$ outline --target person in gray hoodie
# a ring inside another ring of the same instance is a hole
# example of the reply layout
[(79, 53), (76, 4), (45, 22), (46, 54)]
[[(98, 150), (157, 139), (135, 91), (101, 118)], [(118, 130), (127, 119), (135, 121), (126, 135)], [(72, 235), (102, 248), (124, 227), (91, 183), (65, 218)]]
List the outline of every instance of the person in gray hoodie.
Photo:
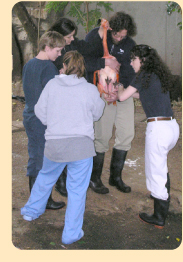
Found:
[(100, 97), (100, 95), (96, 86), (87, 82), (84, 77), (85, 73), (84, 60), (81, 54), (76, 51), (70, 51), (65, 54), (63, 60), (63, 69), (61, 75), (56, 75), (54, 79), (50, 80), (45, 87), (35, 107), (35, 113), (42, 123), (47, 126), (45, 133), (46, 140), (44, 153), (43, 166), (39, 173), (31, 192), (30, 198), (26, 204), (21, 210), (24, 220), (31, 221), (37, 218), (45, 212), (47, 200), (53, 187), (65, 166), (67, 165), (67, 179), (66, 184), (68, 195), (64, 229), (62, 235), (62, 244), (70, 244), (81, 239), (84, 235), (82, 228), (85, 208), (86, 194), (89, 185), (93, 164), (93, 156), (96, 156), (94, 145), (94, 133), (93, 122), (99, 120), (103, 113), (105, 105), (104, 101)]

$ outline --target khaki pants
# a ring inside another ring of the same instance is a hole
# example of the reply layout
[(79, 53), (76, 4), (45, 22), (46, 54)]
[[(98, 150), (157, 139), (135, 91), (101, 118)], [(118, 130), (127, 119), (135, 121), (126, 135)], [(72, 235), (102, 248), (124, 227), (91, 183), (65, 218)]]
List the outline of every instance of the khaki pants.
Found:
[(125, 101), (121, 102), (117, 102), (117, 106), (116, 106), (112, 104), (108, 105), (107, 102), (103, 114), (99, 121), (95, 122), (95, 147), (96, 151), (100, 153), (109, 151), (109, 140), (110, 140), (112, 136), (113, 126), (115, 125), (116, 129), (115, 134), (115, 142), (114, 147), (117, 149), (127, 151), (131, 148), (131, 143), (134, 137), (134, 103), (133, 98), (130, 97), (130, 98)]

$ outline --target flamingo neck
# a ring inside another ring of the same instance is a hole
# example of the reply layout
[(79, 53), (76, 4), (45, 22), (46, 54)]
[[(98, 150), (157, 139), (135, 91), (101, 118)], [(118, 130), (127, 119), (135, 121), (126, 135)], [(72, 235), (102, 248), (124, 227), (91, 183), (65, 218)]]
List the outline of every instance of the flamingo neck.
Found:
[(111, 58), (114, 57), (110, 55), (108, 50), (107, 41), (107, 28), (104, 27), (103, 43), (103, 49), (104, 51), (103, 58)]

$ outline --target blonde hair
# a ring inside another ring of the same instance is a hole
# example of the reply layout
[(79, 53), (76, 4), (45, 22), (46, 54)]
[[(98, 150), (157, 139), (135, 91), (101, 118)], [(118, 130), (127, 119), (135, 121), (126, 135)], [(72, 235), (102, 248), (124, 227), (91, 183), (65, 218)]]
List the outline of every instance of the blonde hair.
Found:
[(66, 53), (63, 58), (63, 62), (66, 66), (67, 68), (65, 72), (66, 75), (75, 74), (77, 74), (78, 79), (79, 78), (85, 76), (85, 65), (83, 56), (77, 51), (70, 51)]
[(50, 47), (51, 48), (60, 47), (58, 48), (66, 46), (65, 45), (65, 40), (63, 36), (59, 33), (55, 31), (49, 31), (45, 33), (41, 36), (41, 37), (39, 41), (39, 51), (44, 51), (46, 46)]

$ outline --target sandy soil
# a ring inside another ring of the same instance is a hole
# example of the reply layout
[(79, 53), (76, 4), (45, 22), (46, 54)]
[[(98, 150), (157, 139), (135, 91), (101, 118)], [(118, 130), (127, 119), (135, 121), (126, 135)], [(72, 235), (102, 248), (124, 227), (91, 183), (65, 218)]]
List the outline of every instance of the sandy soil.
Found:
[[(79, 241), (71, 245), (67, 246), (62, 245), (60, 239), (64, 224), (64, 220), (65, 208), (57, 211), (47, 211), (38, 219), (32, 222), (27, 222), (23, 220), (20, 214), (20, 208), (25, 204), (29, 197), (28, 178), (25, 176), (28, 157), (27, 148), (27, 137), (25, 131), (21, 129), (12, 132), (12, 165), (13, 169), (12, 178), (12, 240), (15, 247), (25, 250), (61, 250), (65, 249), (72, 250), (91, 250), (95, 249), (100, 250), (115, 249), (124, 250), (130, 249), (137, 250), (155, 250), (176, 249), (181, 244), (182, 236), (182, 127), (182, 103), (173, 103), (173, 109), (181, 130), (180, 138), (176, 146), (169, 154), (168, 161), (171, 183), (171, 200), (169, 212), (164, 229), (160, 230), (152, 226), (145, 224), (138, 219), (138, 211), (153, 212), (153, 201), (149, 197), (149, 193), (146, 188), (145, 182), (144, 165), (144, 143), (146, 123), (143, 110), (140, 104), (136, 104), (135, 137), (132, 143), (132, 147), (127, 156), (123, 173), (123, 178), (126, 184), (132, 186), (132, 192), (128, 194), (121, 193), (115, 188), (108, 185), (109, 170), (112, 147), (114, 143), (114, 135), (110, 141), (110, 150), (106, 153), (102, 178), (103, 182), (110, 190), (109, 194), (105, 195), (98, 195), (88, 188), (85, 217), (83, 228), (85, 232), (85, 236)], [(21, 123), (24, 104), (14, 99), (12, 101), (12, 120)], [(67, 202), (67, 199), (61, 196), (53, 189), (53, 199)]]

